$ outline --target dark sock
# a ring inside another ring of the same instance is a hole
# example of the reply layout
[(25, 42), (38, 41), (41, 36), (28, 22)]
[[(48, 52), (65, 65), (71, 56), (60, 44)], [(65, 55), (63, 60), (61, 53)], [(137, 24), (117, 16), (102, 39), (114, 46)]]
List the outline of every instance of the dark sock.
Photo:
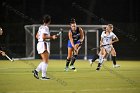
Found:
[(98, 63), (97, 69), (98, 68), (100, 68), (101, 64), (102, 63)]
[(66, 62), (66, 67), (68, 67), (70, 62), (70, 59), (67, 59)]
[(71, 64), (69, 65), (74, 65), (75, 61), (77, 57), (77, 55), (74, 55), (72, 58)]
[(116, 56), (112, 56), (112, 60), (114, 65), (116, 65)]
[(93, 58), (92, 61), (93, 62), (100, 57), (96, 54)]

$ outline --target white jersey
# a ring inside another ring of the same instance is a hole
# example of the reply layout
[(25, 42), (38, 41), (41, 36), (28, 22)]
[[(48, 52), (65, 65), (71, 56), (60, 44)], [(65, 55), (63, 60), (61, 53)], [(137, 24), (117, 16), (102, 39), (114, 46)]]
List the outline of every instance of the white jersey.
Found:
[(108, 46), (103, 46), (103, 47), (106, 51), (107, 53), (111, 53), (110, 52), (113, 47), (113, 45), (108, 45), (106, 44), (110, 44), (112, 40), (113, 39), (117, 37), (113, 32), (110, 32), (109, 35), (106, 35), (105, 31), (103, 31), (101, 35), (102, 40), (103, 38), (103, 43), (102, 41), (103, 45), (107, 45)]
[(43, 26), (43, 25), (39, 27), (38, 34), (38, 39), (37, 48), (38, 54), (40, 54), (47, 50), (47, 51), (50, 55), (50, 42), (46, 42), (46, 41), (50, 41), (50, 39), (45, 40), (44, 41), (42, 37), (44, 33), (45, 35), (46, 33), (49, 37), (50, 35), (50, 34), (48, 26)]
[(104, 30), (101, 35), (102, 40), (103, 39), (102, 43), (103, 41), (103, 45), (110, 44), (113, 39), (117, 37), (113, 32), (110, 32), (109, 36), (108, 34), (107, 36)]
[[(38, 41), (42, 42), (43, 41), (44, 41), (42, 37), (43, 34), (48, 34), (46, 35), (50, 36), (50, 34), (48, 26), (43, 26), (43, 25), (39, 27), (38, 34)], [(48, 40), (49, 40), (49, 39), (48, 38)]]

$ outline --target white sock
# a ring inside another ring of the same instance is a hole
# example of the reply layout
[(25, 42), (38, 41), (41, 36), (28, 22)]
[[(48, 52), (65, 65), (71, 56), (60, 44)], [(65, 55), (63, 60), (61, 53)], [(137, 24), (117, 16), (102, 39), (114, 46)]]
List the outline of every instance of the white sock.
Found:
[(36, 69), (37, 73), (38, 72), (42, 70), (42, 66), (43, 62), (41, 62)]
[(46, 62), (43, 62), (42, 67), (42, 77), (46, 77), (46, 73), (48, 65)]
[(99, 55), (99, 63), (103, 63), (104, 60), (102, 55)]

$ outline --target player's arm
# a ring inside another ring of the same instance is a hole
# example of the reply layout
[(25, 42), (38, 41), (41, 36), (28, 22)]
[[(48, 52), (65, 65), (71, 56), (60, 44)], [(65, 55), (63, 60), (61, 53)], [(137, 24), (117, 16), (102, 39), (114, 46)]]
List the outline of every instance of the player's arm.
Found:
[(3, 56), (7, 55), (5, 53), (5, 52), (0, 50), (0, 54)]
[(119, 41), (118, 37), (115, 37), (114, 39), (113, 37), (112, 44)]
[(82, 43), (84, 40), (84, 32), (82, 28), (79, 28), (80, 32), (80, 42)]
[[(49, 36), (48, 34), (44, 33), (42, 36), (43, 40), (50, 39), (56, 39), (58, 37), (55, 35)], [(36, 37), (38, 40), (39, 35), (37, 31)]]
[(103, 44), (103, 38), (101, 36), (100, 42), (100, 46), (104, 45)]
[(39, 36), (38, 37), (38, 32), (37, 32), (36, 36), (37, 40)]
[(50, 35), (44, 33), (42, 36), (43, 40), (50, 39), (56, 39), (58, 37), (55, 35), (48, 36)]
[(105, 31), (103, 31), (101, 35), (100, 44), (100, 48), (103, 44), (103, 40)]
[(113, 36), (111, 44), (112, 44), (119, 41), (118, 37), (113, 33)]
[(71, 31), (69, 31), (68, 36), (70, 41), (73, 48), (75, 47), (73, 40)]

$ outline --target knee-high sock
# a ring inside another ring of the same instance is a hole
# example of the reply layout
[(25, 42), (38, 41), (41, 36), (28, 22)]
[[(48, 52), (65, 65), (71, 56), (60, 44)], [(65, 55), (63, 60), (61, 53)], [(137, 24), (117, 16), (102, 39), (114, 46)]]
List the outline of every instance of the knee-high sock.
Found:
[(104, 60), (102, 55), (99, 55), (99, 63), (101, 63), (102, 64)]
[(74, 65), (75, 62), (77, 58), (77, 55), (75, 55), (72, 57), (71, 64), (69, 65)]
[(66, 62), (66, 67), (68, 67), (70, 62), (70, 59), (67, 59)]
[(38, 72), (42, 70), (42, 66), (43, 62), (41, 62), (36, 69), (37, 73)]
[(98, 68), (100, 68), (101, 67), (101, 63), (98, 63), (97, 69)]
[(114, 65), (116, 65), (116, 56), (112, 56), (112, 60)]
[(43, 62), (42, 67), (42, 77), (46, 77), (46, 73), (48, 65), (46, 62)]
[(99, 62), (97, 68), (100, 68), (103, 62), (103, 56), (101, 55), (99, 55)]

